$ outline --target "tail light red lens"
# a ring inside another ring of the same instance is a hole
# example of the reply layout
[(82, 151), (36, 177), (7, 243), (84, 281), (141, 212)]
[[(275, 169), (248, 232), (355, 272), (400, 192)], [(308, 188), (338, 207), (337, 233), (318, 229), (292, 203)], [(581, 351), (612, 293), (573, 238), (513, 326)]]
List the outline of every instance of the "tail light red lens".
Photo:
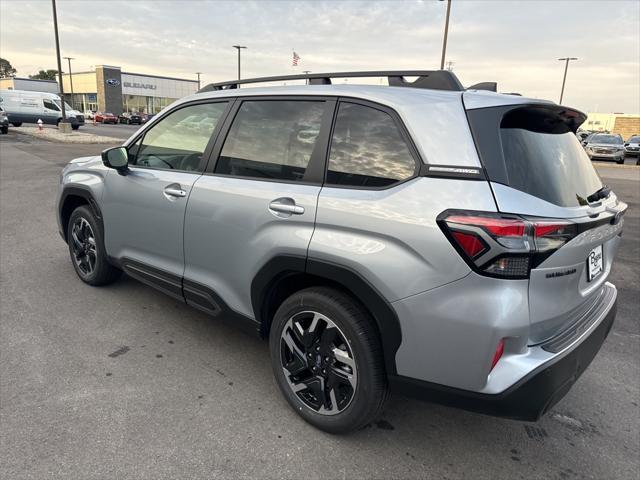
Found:
[(471, 234), (456, 231), (452, 231), (452, 234), (458, 244), (465, 252), (471, 259), (476, 257), (486, 250), (486, 246), (479, 237)]
[(493, 370), (493, 369), (503, 355), (504, 353), (504, 339), (501, 339), (499, 342), (495, 352), (492, 360), (491, 369), (489, 370)]
[(575, 236), (577, 232), (576, 225), (566, 221), (530, 220), (514, 215), (507, 216), (495, 213), (450, 211), (442, 213), (438, 218), (438, 222), (443, 231), (462, 256), (478, 273), (494, 277), (516, 279), (528, 278), (530, 270)]

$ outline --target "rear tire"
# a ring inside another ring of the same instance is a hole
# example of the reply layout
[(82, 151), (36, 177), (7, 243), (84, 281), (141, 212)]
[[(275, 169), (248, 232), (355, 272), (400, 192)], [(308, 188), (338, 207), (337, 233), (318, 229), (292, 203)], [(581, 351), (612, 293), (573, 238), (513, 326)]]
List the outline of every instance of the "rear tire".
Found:
[(269, 342), (272, 366), (276, 381), (287, 401), (300, 416), (315, 427), (330, 433), (343, 433), (359, 429), (377, 419), (381, 413), (388, 396), (387, 383), (379, 334), (371, 317), (357, 301), (340, 291), (326, 287), (313, 287), (295, 293), (282, 303), (275, 315), (272, 323)]
[(81, 127), (80, 126), (79, 124), (73, 124), (72, 126), (72, 130), (76, 131), (77, 130)]
[(122, 272), (109, 263), (105, 250), (102, 229), (91, 208), (87, 206), (80, 206), (73, 211), (67, 226), (67, 242), (72, 263), (76, 272), (82, 281), (93, 286), (100, 286), (110, 284), (119, 278)]
[(4, 126), (0, 128), (0, 132), (3, 134), (7, 134), (8, 132), (8, 126)]
[(624, 164), (625, 160), (624, 156), (622, 159), (616, 161), (617, 164)]
[(20, 127), (22, 124), (22, 122), (11, 122), (11, 124), (15, 127)]

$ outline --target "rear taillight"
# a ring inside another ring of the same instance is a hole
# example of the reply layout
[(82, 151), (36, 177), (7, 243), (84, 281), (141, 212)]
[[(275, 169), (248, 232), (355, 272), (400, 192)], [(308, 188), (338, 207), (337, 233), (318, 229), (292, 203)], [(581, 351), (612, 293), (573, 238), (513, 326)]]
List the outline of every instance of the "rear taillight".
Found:
[(577, 231), (575, 224), (563, 220), (529, 219), (514, 215), (502, 215), (493, 213), (475, 212), (445, 211), (438, 218), (438, 224), (461, 255), (478, 273), (493, 277), (517, 279), (528, 278), (530, 269), (534, 268), (555, 251), (575, 236)]

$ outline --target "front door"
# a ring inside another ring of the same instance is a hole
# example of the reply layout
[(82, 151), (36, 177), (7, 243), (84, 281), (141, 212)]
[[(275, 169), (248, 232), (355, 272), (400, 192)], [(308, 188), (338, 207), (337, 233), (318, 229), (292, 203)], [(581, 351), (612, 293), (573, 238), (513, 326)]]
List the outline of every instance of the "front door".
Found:
[(219, 151), (219, 157), (196, 182), (192, 190), (185, 222), (185, 259), (184, 292), (188, 303), (214, 314), (226, 307), (247, 317), (254, 317), (251, 299), (251, 282), (262, 266), (277, 255), (295, 256), (304, 259), (313, 233), (318, 196), (321, 188), (327, 139), (335, 101), (314, 97), (302, 97), (298, 99), (238, 99), (229, 118), (230, 125), (226, 138), (220, 137), (214, 150), (214, 155)]
[(107, 253), (121, 263), (126, 271), (134, 277), (158, 287), (181, 299), (181, 278), (184, 270), (183, 235), (185, 209), (194, 183), (202, 173), (206, 159), (215, 138), (215, 129), (227, 108), (228, 102), (194, 104), (181, 107), (165, 116), (144, 132), (143, 136), (129, 146), (129, 170), (125, 175), (112, 170), (105, 181), (102, 208)]

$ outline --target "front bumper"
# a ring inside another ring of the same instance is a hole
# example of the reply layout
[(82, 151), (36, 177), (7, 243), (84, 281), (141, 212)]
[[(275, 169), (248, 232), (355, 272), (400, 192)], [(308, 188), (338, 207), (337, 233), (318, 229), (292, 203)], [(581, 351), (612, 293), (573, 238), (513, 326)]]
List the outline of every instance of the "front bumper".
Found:
[(536, 421), (564, 396), (593, 360), (611, 330), (617, 310), (617, 300), (614, 300), (604, 317), (592, 331), (566, 352), (541, 365), (506, 390), (498, 394), (488, 394), (469, 391), (395, 375), (389, 376), (389, 382), (392, 389), (405, 395), (489, 415), (527, 421)]
[(636, 156), (640, 155), (640, 148), (636, 147), (628, 147), (626, 148), (625, 149), (625, 154), (631, 156), (635, 155)]
[(587, 152), (591, 160), (599, 160), (597, 159), (606, 160), (619, 160), (623, 158), (625, 154), (624, 150), (613, 153), (601, 153)]

